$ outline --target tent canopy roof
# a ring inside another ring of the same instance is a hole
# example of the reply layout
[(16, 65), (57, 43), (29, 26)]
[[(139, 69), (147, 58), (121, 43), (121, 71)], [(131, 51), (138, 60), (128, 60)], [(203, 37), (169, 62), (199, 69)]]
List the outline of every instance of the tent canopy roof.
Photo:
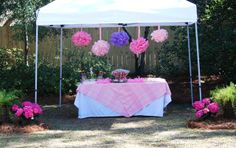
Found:
[(62, 24), (66, 28), (77, 28), (100, 27), (117, 27), (122, 25), (131, 26), (155, 26), (159, 25), (164, 26), (173, 26), (191, 24), (197, 22), (197, 14), (196, 5), (192, 3), (185, 0), (56, 0), (41, 8), (37, 10), (37, 20), (36, 22), (38, 26), (61, 27)]

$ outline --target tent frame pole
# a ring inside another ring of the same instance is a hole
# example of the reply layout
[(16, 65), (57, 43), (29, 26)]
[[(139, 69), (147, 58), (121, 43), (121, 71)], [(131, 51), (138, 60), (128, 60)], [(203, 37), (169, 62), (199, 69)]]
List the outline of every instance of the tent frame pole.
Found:
[(195, 24), (195, 29), (196, 43), (197, 56), (197, 60), (198, 74), (198, 80), (199, 94), (199, 100), (202, 101), (202, 96), (201, 81), (200, 66), (200, 62), (199, 49), (199, 45), (198, 34), (198, 30), (197, 21)]
[(35, 51), (35, 103), (39, 102), (38, 101), (37, 99), (39, 98), (37, 98), (38, 90), (38, 28), (39, 28), (37, 24), (36, 25), (36, 36)]
[(192, 81), (193, 83), (192, 78), (192, 64), (191, 49), (190, 39), (189, 26), (187, 22), (187, 32), (188, 46), (188, 53), (189, 67), (189, 72), (190, 86), (191, 99), (191, 103), (193, 103), (194, 99), (193, 89), (193, 85)]
[(61, 107), (62, 103), (62, 52), (63, 48), (62, 50), (63, 46), (63, 28), (61, 27), (63, 27), (61, 24), (60, 33), (60, 71), (59, 86), (59, 107)]

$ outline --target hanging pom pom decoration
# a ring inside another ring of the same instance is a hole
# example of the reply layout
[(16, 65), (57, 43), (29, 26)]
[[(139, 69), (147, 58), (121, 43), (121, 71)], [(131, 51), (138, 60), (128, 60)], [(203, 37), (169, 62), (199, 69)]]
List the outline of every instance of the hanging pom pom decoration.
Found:
[(138, 55), (146, 51), (149, 46), (149, 44), (148, 40), (144, 39), (146, 38), (140, 37), (140, 26), (138, 29), (138, 39), (134, 40), (130, 43), (130, 48), (131, 52), (132, 52), (137, 55)]
[(163, 42), (168, 38), (168, 34), (167, 30), (163, 29), (160, 29), (160, 26), (158, 26), (158, 30), (156, 30), (151, 33), (151, 39), (157, 42), (157, 43), (162, 42)]
[(105, 56), (109, 51), (110, 46), (108, 42), (103, 40), (98, 40), (98, 41), (93, 44), (95, 45), (93, 45), (91, 50), (94, 55), (99, 56)]
[(92, 40), (92, 38), (90, 34), (84, 31), (83, 32), (81, 28), (81, 31), (75, 33), (72, 37), (72, 41), (75, 46), (82, 47), (86, 46), (90, 44)]
[(110, 48), (110, 44), (108, 42), (101, 39), (102, 38), (101, 35), (101, 28), (99, 28), (99, 32), (100, 38), (97, 42), (96, 41), (92, 47), (91, 51), (94, 55), (98, 56), (102, 57), (100, 56), (106, 56), (104, 55), (108, 54)]
[(146, 50), (149, 46), (149, 44), (147, 40), (142, 37), (140, 37), (136, 40), (133, 40), (130, 44), (130, 49), (134, 54), (138, 55), (146, 51)]
[(122, 47), (128, 44), (129, 42), (129, 37), (126, 32), (122, 31), (117, 31), (119, 32), (113, 32), (110, 39), (110, 42), (113, 46)]

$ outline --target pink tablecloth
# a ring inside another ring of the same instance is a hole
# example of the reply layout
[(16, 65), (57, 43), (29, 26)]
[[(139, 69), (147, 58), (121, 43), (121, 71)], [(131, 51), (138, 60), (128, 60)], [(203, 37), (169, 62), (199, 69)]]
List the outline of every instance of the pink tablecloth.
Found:
[(164, 79), (158, 79), (152, 82), (136, 83), (110, 83), (106, 84), (88, 83), (89, 84), (84, 83), (80, 85), (77, 89), (77, 93), (81, 93), (94, 99), (99, 102), (108, 107), (112, 110), (126, 117), (130, 117), (143, 108), (148, 105), (156, 99), (157, 99), (165, 95), (171, 95), (171, 93), (169, 87), (167, 83)]

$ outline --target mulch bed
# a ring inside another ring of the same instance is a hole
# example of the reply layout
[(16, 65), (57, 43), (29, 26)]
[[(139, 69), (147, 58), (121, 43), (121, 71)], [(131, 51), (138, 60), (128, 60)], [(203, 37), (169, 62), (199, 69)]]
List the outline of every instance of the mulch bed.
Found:
[(45, 123), (41, 123), (37, 125), (37, 124), (28, 125), (24, 126), (21, 126), (9, 123), (2, 123), (4, 124), (0, 124), (0, 133), (8, 134), (15, 133), (30, 133), (40, 131), (44, 131), (49, 129), (49, 128)]
[(236, 119), (227, 119), (220, 117), (216, 118), (200, 121), (198, 120), (189, 120), (187, 123), (187, 127), (190, 128), (208, 129), (236, 129)]

